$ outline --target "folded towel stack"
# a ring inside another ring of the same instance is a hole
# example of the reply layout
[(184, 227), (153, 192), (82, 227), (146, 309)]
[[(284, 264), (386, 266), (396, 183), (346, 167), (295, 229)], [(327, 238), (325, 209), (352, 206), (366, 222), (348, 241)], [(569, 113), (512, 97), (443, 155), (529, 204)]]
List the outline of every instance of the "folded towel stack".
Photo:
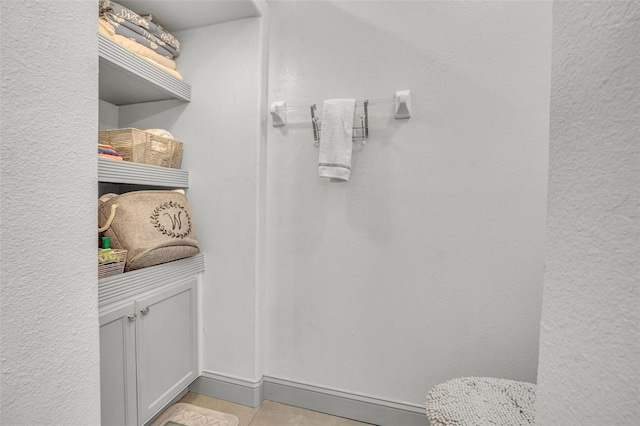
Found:
[(100, 2), (99, 13), (99, 31), (122, 46), (166, 69), (172, 70), (171, 74), (179, 78), (183, 78), (176, 70), (175, 58), (180, 55), (180, 43), (174, 36), (166, 31), (152, 15), (141, 16), (127, 8), (115, 2), (107, 0)]
[(122, 161), (123, 159), (121, 155), (117, 152), (113, 146), (104, 144), (98, 144), (98, 156), (101, 157), (116, 160)]

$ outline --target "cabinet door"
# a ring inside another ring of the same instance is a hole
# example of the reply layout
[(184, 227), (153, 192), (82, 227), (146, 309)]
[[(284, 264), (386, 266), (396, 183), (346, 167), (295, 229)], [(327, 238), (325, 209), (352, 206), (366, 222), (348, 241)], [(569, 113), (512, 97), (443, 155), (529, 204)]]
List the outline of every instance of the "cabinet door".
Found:
[(101, 395), (101, 425), (106, 426), (132, 426), (137, 424), (136, 366), (135, 329), (135, 306), (132, 302), (126, 305), (102, 314), (99, 319), (100, 327), (100, 373)]
[(197, 376), (197, 307), (196, 302), (197, 278), (193, 277), (135, 302), (138, 315), (137, 327), (138, 351), (138, 403), (139, 423), (142, 424), (159, 411), (193, 381)]

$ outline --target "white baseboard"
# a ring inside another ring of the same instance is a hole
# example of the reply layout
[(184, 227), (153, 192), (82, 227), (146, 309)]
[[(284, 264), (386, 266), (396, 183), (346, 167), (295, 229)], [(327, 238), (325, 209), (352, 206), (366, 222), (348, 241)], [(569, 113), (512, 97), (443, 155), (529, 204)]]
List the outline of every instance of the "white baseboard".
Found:
[(382, 426), (427, 426), (428, 422), (424, 406), (386, 400), (288, 380), (267, 376), (256, 382), (211, 372), (205, 370), (202, 375), (189, 389), (194, 392), (252, 407), (258, 407), (264, 399), (268, 400), (320, 412)]
[(190, 391), (239, 404), (252, 407), (257, 407), (264, 401), (263, 388), (263, 380), (255, 382), (241, 378), (233, 377), (205, 370), (201, 373), (203, 374), (189, 387)]

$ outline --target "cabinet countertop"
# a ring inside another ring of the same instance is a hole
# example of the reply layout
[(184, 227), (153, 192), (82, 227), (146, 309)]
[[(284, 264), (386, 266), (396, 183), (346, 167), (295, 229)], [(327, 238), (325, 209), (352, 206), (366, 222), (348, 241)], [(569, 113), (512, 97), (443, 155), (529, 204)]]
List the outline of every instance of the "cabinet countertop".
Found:
[(205, 267), (205, 257), (203, 252), (195, 256), (129, 272), (109, 277), (99, 280), (98, 285), (98, 295), (99, 309), (109, 304), (123, 300), (132, 296), (138, 294), (172, 283), (178, 280), (192, 276), (204, 271)]

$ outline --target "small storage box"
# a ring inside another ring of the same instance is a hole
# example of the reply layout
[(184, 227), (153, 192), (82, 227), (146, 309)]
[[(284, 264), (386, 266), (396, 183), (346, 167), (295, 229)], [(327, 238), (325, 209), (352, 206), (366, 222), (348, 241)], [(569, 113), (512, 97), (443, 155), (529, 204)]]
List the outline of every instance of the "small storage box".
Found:
[(113, 146), (118, 153), (122, 156), (124, 161), (147, 164), (171, 168), (180, 168), (183, 149), (183, 144), (175, 140), (159, 136), (136, 129), (132, 128), (126, 128), (124, 129), (119, 129), (99, 131), (99, 143)]
[(101, 256), (100, 250), (98, 253), (98, 260), (99, 266), (98, 270), (99, 274), (98, 278), (100, 279), (119, 274), (123, 273), (126, 261), (127, 250), (120, 250), (112, 249), (108, 256)]

